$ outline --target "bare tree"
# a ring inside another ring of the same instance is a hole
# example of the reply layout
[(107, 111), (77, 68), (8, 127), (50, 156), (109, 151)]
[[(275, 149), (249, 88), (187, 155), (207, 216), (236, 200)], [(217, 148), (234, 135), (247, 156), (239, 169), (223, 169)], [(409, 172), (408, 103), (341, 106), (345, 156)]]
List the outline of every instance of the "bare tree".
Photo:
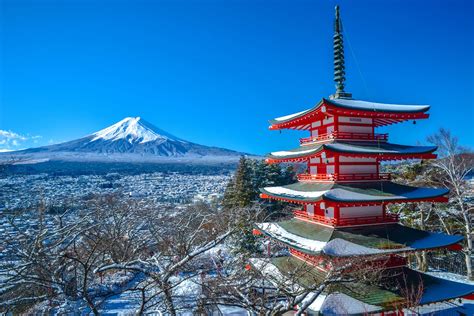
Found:
[[(161, 215), (156, 217), (148, 218), (144, 227), (150, 239), (147, 249), (137, 254), (130, 260), (121, 260), (117, 262), (108, 262), (95, 269), (95, 273), (101, 273), (109, 271), (131, 271), (145, 275), (143, 280), (133, 289), (141, 294), (141, 305), (138, 312), (142, 312), (152, 309), (159, 309), (171, 315), (176, 315), (180, 307), (180, 304), (176, 290), (185, 281), (199, 276), (209, 270), (199, 260), (210, 250), (222, 243), (238, 229), (236, 225), (235, 213), (224, 212), (203, 204), (197, 204), (189, 207), (181, 212)], [(177, 277), (181, 273), (185, 273), (185, 276)]]
[(21, 211), (11, 212), (8, 216), (9, 232), (4, 241), (5, 245), (0, 262), (0, 276), (3, 281), (0, 286), (0, 309), (22, 311), (41, 301), (49, 300), (51, 308), (68, 300), (83, 300), (94, 314), (98, 315), (101, 302), (107, 297), (117, 293), (113, 288), (100, 284), (101, 275), (94, 273), (94, 269), (106, 262), (127, 260), (143, 249), (146, 244), (146, 237), (141, 234), (140, 224), (143, 223), (146, 208), (132, 201), (119, 201), (116, 196), (95, 197), (85, 211), (77, 211), (74, 215), (70, 209), (60, 214), (47, 214), (43, 202), (32, 212)]
[(463, 251), (465, 255), (465, 260), (467, 271), (467, 276), (470, 280), (474, 279), (472, 268), (473, 242), (472, 237), (472, 218), (471, 213), (474, 209), (474, 204), (470, 198), (469, 194), (470, 190), (467, 180), (468, 174), (472, 172), (474, 161), (470, 151), (460, 146), (456, 137), (452, 136), (450, 132), (444, 129), (440, 129), (438, 133), (429, 137), (428, 140), (432, 143), (438, 146), (438, 151), (440, 158), (433, 162), (433, 165), (439, 172), (440, 177), (439, 182), (449, 189), (450, 189), (449, 206), (446, 212), (459, 224), (462, 229), (466, 242)]
[[(317, 266), (311, 265), (304, 261), (290, 257), (280, 257), (276, 258), (266, 257), (252, 259), (246, 264), (247, 268), (243, 269), (245, 258), (233, 258), (227, 266), (228, 273), (208, 280), (206, 286), (208, 297), (208, 301), (225, 305), (239, 306), (258, 315), (282, 315), (297, 308), (296, 315), (301, 315), (306, 312), (311, 305), (322, 293), (340, 285), (349, 286), (356, 282), (371, 284), (376, 284), (381, 281), (388, 258), (383, 256), (372, 256), (344, 259), (326, 258), (325, 264)], [(276, 259), (280, 262), (278, 268), (274, 263)]]
[(67, 213), (59, 215), (54, 218), (48, 218), (43, 203), (41, 203), (34, 212), (17, 211), (6, 214), (8, 226), (4, 226), (8, 231), (2, 242), (2, 248), (0, 264), (0, 277), (2, 281), (0, 285), (0, 308), (4, 310), (20, 310), (42, 300), (50, 299), (56, 295), (66, 294), (67, 280), (65, 276), (67, 269), (67, 265), (61, 255), (67, 248), (70, 240), (75, 238), (88, 224), (85, 218), (75, 222), (63, 223)]

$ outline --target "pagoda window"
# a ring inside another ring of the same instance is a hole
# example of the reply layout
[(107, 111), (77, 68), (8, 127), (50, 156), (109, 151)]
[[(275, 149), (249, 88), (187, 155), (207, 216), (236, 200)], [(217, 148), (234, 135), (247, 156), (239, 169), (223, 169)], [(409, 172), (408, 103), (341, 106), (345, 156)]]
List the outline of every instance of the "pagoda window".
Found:
[(349, 133), (372, 134), (374, 134), (373, 120), (370, 118), (353, 117), (340, 116), (338, 119), (338, 132)]
[(314, 209), (315, 209), (314, 205), (306, 205), (306, 211), (309, 217), (310, 215), (311, 217), (314, 216)]
[(334, 174), (335, 172), (335, 166), (333, 165), (327, 165), (326, 168), (326, 174)]
[(341, 174), (357, 174), (361, 173), (368, 174), (376, 174), (378, 169), (376, 164), (364, 164), (362, 165), (359, 164), (355, 165), (340, 165), (339, 168)]
[(339, 116), (338, 118), (338, 122), (340, 123), (344, 123), (355, 124), (359, 125), (361, 124), (366, 125), (370, 125), (370, 127), (373, 123), (373, 122), (372, 118), (351, 117), (341, 116)]
[(323, 118), (323, 123), (321, 124), (326, 125), (333, 124), (334, 122), (334, 117), (330, 116), (331, 117), (328, 117), (324, 119)]
[(335, 160), (333, 157), (326, 158), (322, 157), (321, 156), (322, 163), (329, 164), (333, 164)]
[(347, 125), (339, 124), (339, 128), (338, 130), (339, 132), (350, 133), (372, 134), (373, 134), (373, 127), (371, 126), (351, 125)]
[(327, 127), (326, 133), (328, 134), (332, 134), (334, 131), (334, 125), (331, 125)]
[(378, 174), (378, 161), (374, 158), (362, 158), (356, 157), (338, 156), (340, 162), (339, 169), (339, 173), (344, 174), (358, 174), (362, 173), (367, 174)]
[(381, 205), (375, 205), (373, 206), (364, 206), (344, 207), (340, 207), (340, 216), (341, 218), (345, 218), (362, 217), (383, 216), (383, 206)]
[(377, 162), (376, 158), (355, 157), (350, 157), (341, 155), (340, 157), (339, 155), (339, 160), (341, 163), (352, 162), (356, 164), (361, 163), (375, 163)]
[(335, 216), (334, 207), (329, 207), (325, 208), (324, 213), (325, 213), (325, 217), (332, 218), (336, 217)]

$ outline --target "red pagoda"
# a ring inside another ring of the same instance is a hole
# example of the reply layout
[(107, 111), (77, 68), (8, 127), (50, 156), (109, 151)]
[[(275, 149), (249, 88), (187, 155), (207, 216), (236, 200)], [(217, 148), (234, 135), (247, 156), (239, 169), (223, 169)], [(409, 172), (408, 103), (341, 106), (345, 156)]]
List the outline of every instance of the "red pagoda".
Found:
[[(391, 174), (380, 172), (380, 164), (384, 161), (415, 159), (434, 159), (436, 146), (409, 146), (390, 143), (388, 135), (376, 133), (377, 127), (408, 121), (428, 118), (429, 105), (405, 105), (377, 103), (353, 99), (351, 94), (344, 91), (345, 71), (342, 29), (338, 6), (336, 9), (334, 44), (334, 80), (336, 84), (336, 92), (328, 98), (324, 98), (310, 109), (271, 120), (270, 130), (292, 129), (309, 131), (310, 137), (300, 139), (300, 146), (294, 149), (269, 153), (266, 163), (307, 163), (307, 172), (298, 175), (298, 182), (284, 186), (265, 187), (261, 189), (261, 198), (290, 202), (301, 206), (290, 220), (256, 224), (255, 234), (266, 236), (289, 249), (290, 257), (272, 257), (270, 262), (284, 274), (289, 261), (302, 262), (313, 267), (324, 279), (324, 273), (331, 269), (331, 260), (349, 259), (359, 257), (382, 256), (386, 259), (384, 267), (393, 280), (402, 277), (411, 282), (423, 282), (422, 290), (417, 305), (424, 306), (474, 294), (474, 286), (441, 279), (410, 269), (407, 265), (407, 255), (419, 251), (458, 248), (463, 237), (423, 231), (400, 225), (398, 215), (387, 212), (387, 204), (429, 202), (447, 202), (447, 189), (412, 187), (391, 182)], [(402, 305), (406, 299), (395, 286), (352, 284), (326, 291), (318, 297), (305, 313), (310, 314), (336, 314), (342, 310), (350, 314), (386, 314)]]

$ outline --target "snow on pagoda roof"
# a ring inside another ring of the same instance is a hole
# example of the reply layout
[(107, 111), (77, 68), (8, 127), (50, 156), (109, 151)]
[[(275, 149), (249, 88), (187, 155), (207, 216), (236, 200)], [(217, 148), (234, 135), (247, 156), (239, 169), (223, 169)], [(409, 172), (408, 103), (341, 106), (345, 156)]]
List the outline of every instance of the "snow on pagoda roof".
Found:
[(323, 294), (319, 295), (316, 299), (308, 308), (310, 310), (314, 312), (319, 312), (323, 315), (351, 315), (349, 314), (363, 315), (374, 312), (381, 311), (383, 308), (380, 306), (376, 306), (369, 304), (363, 302), (350, 296), (343, 293), (332, 293), (327, 295)]
[(345, 99), (341, 98), (332, 100), (324, 98), (313, 107), (309, 109), (270, 120), (271, 125), (275, 125), (289, 122), (295, 119), (300, 118), (311, 112), (317, 110), (324, 105), (334, 106), (334, 107), (359, 111), (383, 112), (386, 113), (423, 113), (429, 110), (430, 106), (428, 105), (412, 105), (390, 104), (359, 100), (351, 99)]
[(301, 146), (291, 150), (272, 152), (266, 158), (279, 160), (284, 159), (294, 159), (314, 156), (325, 150), (341, 153), (368, 154), (408, 155), (414, 155), (425, 154), (434, 152), (437, 148), (436, 146), (410, 146), (394, 144), (383, 142), (359, 142), (337, 141), (335, 140), (330, 142)]
[(280, 241), (288, 245), (301, 250), (305, 250), (311, 253), (317, 253), (321, 251), (327, 242), (306, 238), (297, 235), (286, 230), (278, 224), (274, 223), (259, 223), (255, 225), (263, 232), (267, 235)]
[(368, 101), (349, 99), (338, 98), (340, 99), (331, 99), (333, 100), (323, 99), (323, 101), (338, 107), (344, 107), (357, 110), (363, 110), (389, 112), (405, 113), (422, 112), (426, 112), (431, 107), (428, 105), (407, 105), (395, 104), (379, 103)]
[(339, 257), (386, 254), (445, 247), (460, 242), (464, 237), (423, 231), (397, 224), (385, 224), (370, 226), (334, 228), (295, 219), (276, 223), (263, 223), (257, 224), (258, 229), (266, 235), (294, 248), (312, 255), (322, 253), (330, 256)]
[(306, 203), (314, 203), (323, 200), (357, 203), (360, 202), (381, 202), (432, 199), (446, 195), (449, 191), (441, 188), (420, 188), (408, 186), (386, 181), (377, 181), (375, 182), (353, 183), (329, 183), (307, 182), (298, 182), (284, 186), (267, 187), (260, 189), (262, 193), (267, 194), (270, 198), (274, 198)]
[[(421, 298), (419, 304), (422, 305), (445, 301), (465, 296), (474, 293), (474, 285), (447, 280), (416, 271), (406, 267), (385, 270), (377, 284), (364, 283), (363, 281), (334, 284), (319, 295), (309, 308), (312, 311), (330, 315), (358, 315), (370, 312), (393, 310), (396, 303), (402, 303), (407, 300), (407, 296), (413, 295)], [(311, 265), (290, 255), (289, 257), (261, 258), (250, 259), (251, 264), (265, 275), (276, 282), (279, 287), (286, 283), (293, 291), (298, 286), (305, 288), (313, 288), (324, 282), (328, 272), (322, 271)], [(417, 290), (421, 289), (421, 293), (405, 293), (411, 289)]]

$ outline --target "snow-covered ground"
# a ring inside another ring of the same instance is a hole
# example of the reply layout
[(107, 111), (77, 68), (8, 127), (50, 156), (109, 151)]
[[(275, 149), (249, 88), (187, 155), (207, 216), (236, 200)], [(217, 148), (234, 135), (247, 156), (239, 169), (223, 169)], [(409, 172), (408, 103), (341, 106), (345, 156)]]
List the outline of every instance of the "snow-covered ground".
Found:
[(0, 212), (4, 209), (12, 209), (36, 206), (41, 199), (46, 205), (79, 204), (86, 201), (89, 197), (95, 194), (107, 194), (116, 193), (124, 195), (124, 198), (129, 197), (146, 201), (159, 205), (174, 203), (182, 204), (192, 202), (193, 199), (205, 201), (222, 195), (231, 175), (219, 175), (167, 173), (158, 172), (138, 174), (124, 174), (112, 172), (104, 175), (51, 175), (46, 173), (29, 175), (18, 174), (0, 178)]

